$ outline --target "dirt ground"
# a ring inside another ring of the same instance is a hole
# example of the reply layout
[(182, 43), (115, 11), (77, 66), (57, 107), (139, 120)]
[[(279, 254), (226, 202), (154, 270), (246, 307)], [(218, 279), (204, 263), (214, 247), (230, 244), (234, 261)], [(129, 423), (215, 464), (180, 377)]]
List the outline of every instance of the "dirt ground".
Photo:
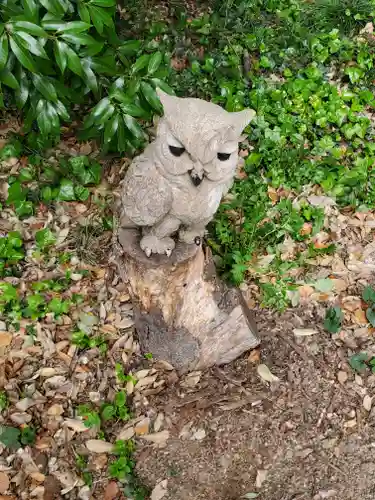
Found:
[[(257, 498), (261, 500), (317, 500), (322, 499), (369, 500), (375, 498), (375, 469), (372, 456), (375, 440), (374, 422), (375, 410), (371, 408), (371, 398), (375, 385), (375, 376), (368, 373), (366, 377), (354, 374), (347, 361), (352, 348), (371, 343), (370, 337), (353, 339), (350, 347), (336, 340), (316, 326), (322, 322), (312, 307), (290, 311), (281, 315), (259, 312), (257, 319), (261, 339), (260, 358), (280, 380), (270, 384), (261, 380), (257, 373), (258, 352), (254, 352), (226, 366), (204, 373), (195, 387), (190, 390), (183, 390), (177, 385), (150, 400), (150, 407), (165, 414), (170, 429), (170, 438), (163, 449), (147, 446), (140, 450), (138, 457), (138, 471), (143, 480), (152, 486), (162, 480), (168, 479), (166, 500), (238, 500), (242, 498)], [(312, 336), (295, 337), (292, 332), (296, 328), (317, 328), (318, 332)]]

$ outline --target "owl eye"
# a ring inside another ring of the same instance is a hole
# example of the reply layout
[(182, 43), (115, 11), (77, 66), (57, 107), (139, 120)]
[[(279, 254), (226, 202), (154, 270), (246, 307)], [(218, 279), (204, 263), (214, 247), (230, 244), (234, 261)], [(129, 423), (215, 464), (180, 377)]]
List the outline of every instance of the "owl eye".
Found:
[(229, 159), (231, 155), (230, 153), (219, 153), (218, 152), (217, 157), (220, 161), (225, 161)]
[(185, 148), (181, 147), (178, 147), (169, 145), (169, 149), (173, 156), (174, 155), (175, 157), (179, 157), (185, 152)]

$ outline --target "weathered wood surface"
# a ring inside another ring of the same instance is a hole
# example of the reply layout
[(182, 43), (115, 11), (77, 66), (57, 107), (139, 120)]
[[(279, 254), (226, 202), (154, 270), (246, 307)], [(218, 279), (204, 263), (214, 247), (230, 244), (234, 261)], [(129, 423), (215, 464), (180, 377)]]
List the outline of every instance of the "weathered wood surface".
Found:
[(122, 279), (128, 283), (129, 291), (133, 301), (137, 335), (143, 352), (151, 352), (155, 360), (165, 360), (182, 372), (228, 363), (246, 351), (257, 346), (259, 342), (256, 333), (256, 325), (239, 290), (227, 286), (217, 278), (212, 259), (206, 257), (201, 246), (178, 243), (171, 256), (153, 255), (149, 259), (139, 247), (139, 231), (130, 229), (120, 229), (118, 233), (118, 241), (124, 253), (116, 259)]

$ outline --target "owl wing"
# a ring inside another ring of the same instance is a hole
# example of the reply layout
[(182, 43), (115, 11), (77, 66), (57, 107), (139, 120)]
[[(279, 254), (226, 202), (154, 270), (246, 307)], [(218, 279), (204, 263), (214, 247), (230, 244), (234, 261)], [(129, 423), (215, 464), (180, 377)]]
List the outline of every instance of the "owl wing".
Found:
[(144, 158), (140, 157), (134, 160), (127, 173), (124, 181), (122, 201), (125, 214), (138, 226), (152, 226), (159, 222), (171, 209), (173, 197), (172, 192), (166, 180), (159, 173), (156, 167), (151, 162)]

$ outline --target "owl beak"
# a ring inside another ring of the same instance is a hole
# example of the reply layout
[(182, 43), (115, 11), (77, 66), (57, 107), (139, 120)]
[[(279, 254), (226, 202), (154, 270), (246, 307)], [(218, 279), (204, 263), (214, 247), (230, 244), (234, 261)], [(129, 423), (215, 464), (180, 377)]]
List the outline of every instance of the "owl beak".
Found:
[(194, 162), (194, 167), (189, 172), (189, 174), (193, 183), (195, 186), (199, 186), (203, 179), (204, 174), (204, 170), (202, 165), (199, 161), (195, 161), (197, 162)]

